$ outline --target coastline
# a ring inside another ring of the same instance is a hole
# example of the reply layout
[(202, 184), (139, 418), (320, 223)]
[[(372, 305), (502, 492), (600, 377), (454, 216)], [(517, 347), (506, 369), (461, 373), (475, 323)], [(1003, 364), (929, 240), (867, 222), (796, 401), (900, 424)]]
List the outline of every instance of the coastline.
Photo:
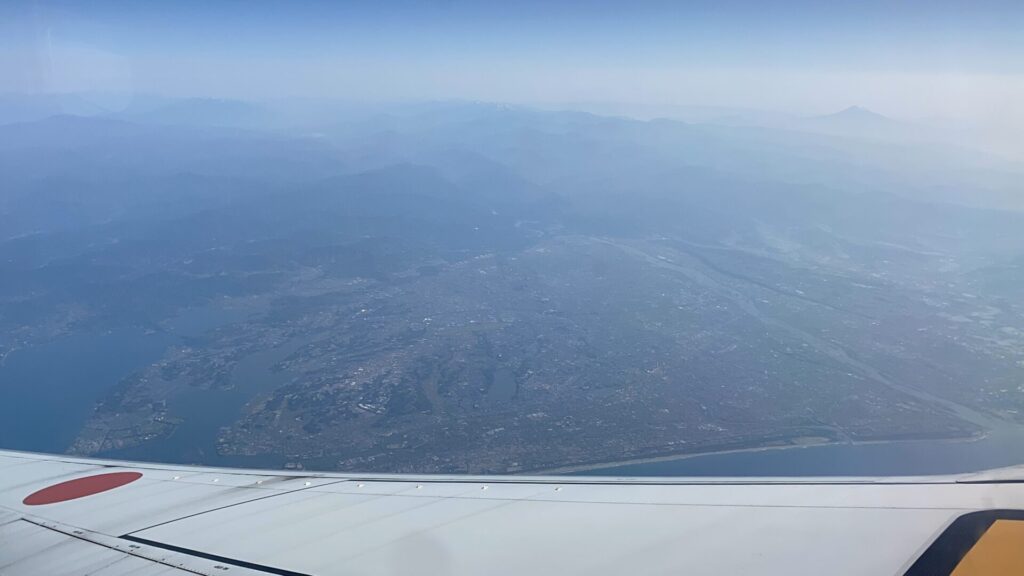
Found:
[(975, 435), (953, 438), (941, 438), (888, 439), (835, 442), (828, 441), (815, 443), (762, 446), (695, 452), (636, 458), (614, 461), (575, 465), (521, 472), (516, 474), (535, 475), (556, 475), (598, 471), (626, 466), (681, 461), (702, 457), (735, 454), (746, 454), (836, 446), (859, 446), (893, 444), (910, 444), (920, 442), (943, 442), (953, 444), (979, 442), (991, 437), (992, 430), (985, 430)]

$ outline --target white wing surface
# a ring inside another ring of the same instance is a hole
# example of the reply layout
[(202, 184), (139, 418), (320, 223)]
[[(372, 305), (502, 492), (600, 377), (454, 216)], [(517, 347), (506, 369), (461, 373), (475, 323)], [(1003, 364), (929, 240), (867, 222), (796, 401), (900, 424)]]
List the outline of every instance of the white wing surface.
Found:
[(888, 478), (729, 479), (414, 476), (255, 471), (122, 462), (0, 451), (0, 575), (122, 574), (487, 575), (559, 574), (815, 575), (854, 576), (992, 573), (992, 563), (1024, 572), (1024, 467), (963, 476)]

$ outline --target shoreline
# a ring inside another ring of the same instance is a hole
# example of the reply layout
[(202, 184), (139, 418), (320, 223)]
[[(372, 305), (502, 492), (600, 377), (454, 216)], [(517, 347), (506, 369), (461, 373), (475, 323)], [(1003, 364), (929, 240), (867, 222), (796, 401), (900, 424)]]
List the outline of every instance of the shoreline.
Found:
[(984, 430), (978, 434), (966, 437), (950, 438), (937, 437), (933, 438), (891, 439), (836, 442), (825, 442), (805, 444), (794, 444), (728, 449), (635, 458), (624, 460), (574, 465), (530, 471), (517, 472), (516, 475), (560, 475), (601, 470), (626, 466), (679, 461), (708, 456), (751, 453), (836, 446), (857, 446), (900, 443), (931, 442), (966, 443), (983, 441), (991, 436), (993, 430)]

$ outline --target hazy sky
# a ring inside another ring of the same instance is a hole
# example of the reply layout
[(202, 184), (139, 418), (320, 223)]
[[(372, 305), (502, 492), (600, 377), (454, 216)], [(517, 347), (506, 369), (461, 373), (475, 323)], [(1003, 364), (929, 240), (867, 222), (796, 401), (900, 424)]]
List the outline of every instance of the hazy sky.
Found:
[(448, 1), (422, 2), (213, 1), (43, 2), (3, 3), (0, 13), (0, 91), (60, 92), (90, 90), (248, 98), (320, 96), (366, 99), (466, 98), (523, 103), (590, 102), (739, 106), (818, 114), (857, 104), (899, 117), (950, 116), (1024, 125), (1024, 1), (972, 1), (739, 1), (687, 2), (512, 0), (468, 2)]

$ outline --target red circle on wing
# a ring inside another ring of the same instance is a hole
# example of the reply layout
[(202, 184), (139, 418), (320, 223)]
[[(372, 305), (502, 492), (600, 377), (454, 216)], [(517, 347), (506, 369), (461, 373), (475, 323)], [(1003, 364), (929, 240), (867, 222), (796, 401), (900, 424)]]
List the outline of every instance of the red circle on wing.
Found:
[(107, 491), (133, 482), (143, 475), (138, 472), (116, 472), (101, 474), (70, 480), (47, 487), (37, 491), (28, 496), (23, 500), (23, 504), (31, 506), (56, 503), (84, 497)]

